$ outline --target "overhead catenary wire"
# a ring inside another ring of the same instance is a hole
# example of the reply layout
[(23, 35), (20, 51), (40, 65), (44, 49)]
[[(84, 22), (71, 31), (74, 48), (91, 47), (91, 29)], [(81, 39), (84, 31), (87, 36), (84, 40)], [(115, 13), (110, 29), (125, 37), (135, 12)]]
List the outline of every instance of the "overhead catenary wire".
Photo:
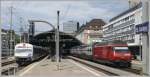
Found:
[(61, 20), (64, 20), (66, 18), (69, 11), (71, 7), (70, 3), (67, 7), (66, 12), (65, 10), (64, 14), (62, 18), (64, 19)]

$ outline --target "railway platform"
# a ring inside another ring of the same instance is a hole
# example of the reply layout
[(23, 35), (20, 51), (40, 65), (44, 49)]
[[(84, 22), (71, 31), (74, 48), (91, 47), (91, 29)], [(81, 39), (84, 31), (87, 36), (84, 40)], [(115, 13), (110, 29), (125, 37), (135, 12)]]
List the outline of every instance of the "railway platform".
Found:
[(34, 62), (36, 63), (31, 64), (17, 73), (16, 75), (19, 76), (43, 76), (58, 77), (67, 77), (65, 76), (70, 77), (92, 77), (107, 76), (107, 75), (90, 67), (87, 66), (73, 60), (69, 59), (62, 59), (60, 63), (59, 64), (56, 62), (51, 62), (51, 60), (49, 59), (44, 59), (38, 62)]
[(132, 62), (132, 67), (131, 65), (132, 69), (134, 69), (140, 71), (142, 71), (142, 62), (140, 62), (142, 61), (132, 60), (131, 64)]

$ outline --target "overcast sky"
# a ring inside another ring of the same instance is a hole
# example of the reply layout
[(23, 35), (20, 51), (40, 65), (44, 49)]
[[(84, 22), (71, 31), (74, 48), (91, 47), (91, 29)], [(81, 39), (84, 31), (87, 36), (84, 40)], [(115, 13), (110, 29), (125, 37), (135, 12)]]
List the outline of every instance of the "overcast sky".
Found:
[[(27, 21), (30, 19), (38, 19), (45, 20), (53, 24), (54, 25), (56, 25), (57, 21), (57, 10), (60, 10), (60, 28), (62, 32), (62, 23), (70, 20), (77, 21), (81, 24), (80, 25), (85, 23), (95, 18), (98, 19), (102, 19), (107, 22), (108, 22), (108, 20), (120, 13), (128, 9), (128, 0), (94, 0), (88, 1), (84, 0), (80, 1), (65, 1), (61, 0), (57, 1), (47, 1), (49, 0), (41, 1), (33, 1), (35, 0), (25, 1), (27, 0), (21, 1), (18, 0), (14, 1), (1, 1), (1, 17), (0, 17), (2, 28), (9, 29), (10, 17), (10, 6), (13, 6), (13, 29), (16, 29), (14, 30), (19, 31), (20, 25), (20, 17), (24, 18), (22, 19), (23, 25), (27, 25), (28, 23)], [(36, 31), (44, 31), (52, 29), (46, 24), (40, 23), (36, 23)]]

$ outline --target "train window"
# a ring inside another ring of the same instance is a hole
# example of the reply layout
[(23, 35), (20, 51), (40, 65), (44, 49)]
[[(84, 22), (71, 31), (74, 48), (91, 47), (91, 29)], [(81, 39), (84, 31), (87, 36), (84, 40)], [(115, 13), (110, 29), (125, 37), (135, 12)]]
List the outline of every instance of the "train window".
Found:
[(29, 49), (17, 49), (14, 51), (19, 52), (31, 52), (33, 50)]
[(113, 47), (114, 51), (119, 52), (128, 52), (129, 51), (128, 47), (114, 47), (114, 49)]

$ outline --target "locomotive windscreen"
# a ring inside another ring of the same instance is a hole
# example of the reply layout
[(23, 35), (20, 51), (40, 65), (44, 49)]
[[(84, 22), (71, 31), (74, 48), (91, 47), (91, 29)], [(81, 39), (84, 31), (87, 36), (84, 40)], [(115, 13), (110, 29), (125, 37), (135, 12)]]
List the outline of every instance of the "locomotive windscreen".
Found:
[(119, 52), (128, 52), (129, 51), (128, 47), (114, 47), (114, 51)]
[(20, 52), (32, 52), (32, 50), (30, 49), (16, 49), (15, 51), (19, 53)]

